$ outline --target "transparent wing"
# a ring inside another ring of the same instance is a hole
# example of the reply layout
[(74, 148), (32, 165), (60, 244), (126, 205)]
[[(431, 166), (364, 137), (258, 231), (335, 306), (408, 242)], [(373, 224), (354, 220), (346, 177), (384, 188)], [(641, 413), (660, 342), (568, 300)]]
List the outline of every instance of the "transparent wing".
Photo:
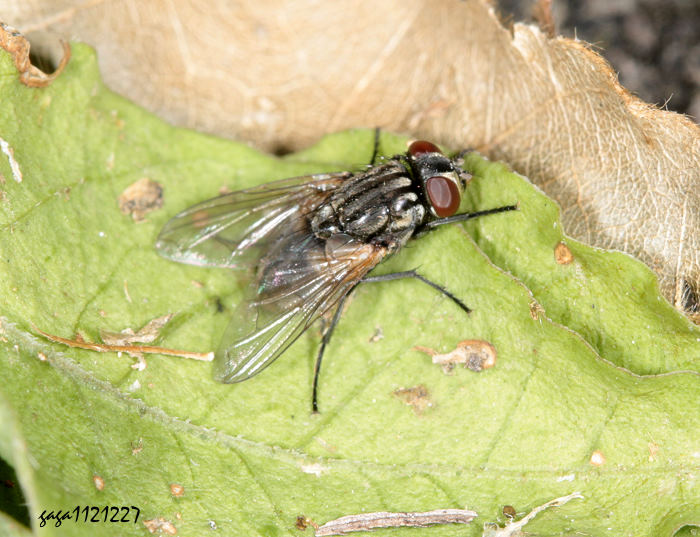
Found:
[(278, 241), (281, 237), (301, 231), (306, 222), (304, 216), (320, 205), (351, 173), (350, 172), (312, 175), (281, 180), (250, 189), (238, 191), (205, 201), (189, 208), (173, 217), (162, 229), (156, 243), (156, 250), (163, 256), (174, 261), (201, 266), (237, 268), (246, 268), (255, 265), (270, 243)]
[(215, 359), (215, 376), (217, 380), (228, 383), (238, 382), (255, 375), (271, 363), (304, 332), (308, 326), (351, 290), (386, 254), (385, 248), (357, 241), (346, 235), (335, 235), (324, 241), (306, 233), (298, 233), (285, 237), (261, 262), (257, 281), (249, 297), (240, 304), (225, 333)]

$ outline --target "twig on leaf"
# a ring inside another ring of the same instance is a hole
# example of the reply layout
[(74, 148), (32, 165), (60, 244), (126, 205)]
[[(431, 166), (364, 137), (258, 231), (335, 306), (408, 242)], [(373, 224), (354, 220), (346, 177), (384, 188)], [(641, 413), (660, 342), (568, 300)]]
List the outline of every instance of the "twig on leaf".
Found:
[(426, 512), (376, 512), (345, 516), (326, 523), (318, 527), (315, 531), (315, 537), (338, 535), (343, 535), (351, 532), (366, 531), (383, 528), (400, 527), (424, 527), (439, 524), (446, 524), (455, 523), (468, 524), (477, 516), (476, 512), (464, 509), (438, 509)]
[(34, 330), (49, 340), (75, 348), (79, 348), (101, 352), (125, 352), (131, 355), (148, 354), (158, 354), (181, 357), (191, 359), (202, 361), (212, 361), (214, 357), (214, 352), (202, 353), (179, 350), (155, 346), (127, 345), (117, 345), (93, 343), (65, 338), (47, 333), (33, 326)]

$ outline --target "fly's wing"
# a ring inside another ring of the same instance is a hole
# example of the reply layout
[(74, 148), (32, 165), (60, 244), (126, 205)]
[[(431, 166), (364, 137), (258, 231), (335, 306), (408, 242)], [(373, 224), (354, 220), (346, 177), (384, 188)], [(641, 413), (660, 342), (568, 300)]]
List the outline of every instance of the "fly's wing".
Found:
[(305, 176), (281, 180), (250, 189), (238, 191), (205, 201), (189, 208), (173, 217), (162, 229), (156, 243), (156, 249), (162, 256), (177, 262), (210, 267), (247, 268), (256, 265), (261, 255), (268, 249), (270, 244), (282, 240), (283, 236), (302, 231), (306, 223), (305, 216), (317, 208), (345, 180), (353, 175), (347, 172)]
[(256, 374), (269, 365), (306, 330), (309, 325), (346, 295), (386, 254), (386, 248), (357, 241), (346, 235), (335, 235), (325, 241), (307, 233), (296, 233), (281, 241), (261, 262), (256, 286), (251, 288), (251, 295), (240, 304), (225, 333), (215, 359), (215, 379), (228, 383), (242, 381)]

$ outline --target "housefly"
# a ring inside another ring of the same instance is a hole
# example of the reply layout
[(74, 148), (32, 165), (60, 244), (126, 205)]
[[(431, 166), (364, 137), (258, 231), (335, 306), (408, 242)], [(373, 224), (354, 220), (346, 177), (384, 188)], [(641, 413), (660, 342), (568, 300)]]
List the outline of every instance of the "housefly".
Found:
[(469, 177), (456, 160), (449, 159), (430, 141), (414, 141), (406, 153), (382, 160), (360, 172), (326, 173), (286, 179), (231, 193), (200, 203), (176, 215), (165, 226), (157, 239), (156, 248), (161, 255), (174, 261), (202, 266), (253, 270), (254, 278), (225, 332), (215, 357), (215, 379), (225, 383), (234, 383), (253, 377), (274, 361), (317, 319), (334, 308), (335, 312), (324, 332), (316, 364), (313, 387), (313, 410), (317, 410), (317, 385), (321, 359), (342, 310), (344, 300), (359, 282), (415, 278), (431, 286), (452, 300), (468, 314), (469, 308), (445, 288), (412, 271), (368, 277), (371, 270), (389, 256), (400, 250), (409, 240), (441, 225), (516, 209), (508, 206), (472, 213), (456, 214)]

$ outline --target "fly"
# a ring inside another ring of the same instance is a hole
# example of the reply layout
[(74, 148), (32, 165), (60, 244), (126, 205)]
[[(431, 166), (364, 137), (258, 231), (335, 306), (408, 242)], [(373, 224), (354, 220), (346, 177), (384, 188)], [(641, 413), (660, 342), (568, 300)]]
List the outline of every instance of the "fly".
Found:
[(359, 173), (348, 172), (328, 173), (285, 179), (249, 189), (229, 193), (193, 206), (175, 216), (164, 226), (155, 246), (161, 255), (174, 261), (202, 266), (253, 270), (255, 275), (246, 295), (225, 331), (214, 360), (214, 377), (224, 383), (240, 382), (257, 374), (279, 357), (313, 322), (330, 310), (335, 309), (331, 322), (324, 330), (314, 372), (312, 407), (317, 412), (317, 386), (322, 357), (342, 311), (344, 301), (359, 283), (413, 278), (429, 285), (450, 299), (468, 314), (471, 310), (447, 289), (412, 270), (378, 276), (369, 276), (370, 271), (389, 256), (397, 252), (410, 240), (440, 225), (464, 221), (477, 217), (517, 209), (514, 205), (470, 213), (457, 214), (463, 192), (470, 177), (454, 160), (447, 157), (430, 141), (414, 141), (404, 154), (385, 159)]

